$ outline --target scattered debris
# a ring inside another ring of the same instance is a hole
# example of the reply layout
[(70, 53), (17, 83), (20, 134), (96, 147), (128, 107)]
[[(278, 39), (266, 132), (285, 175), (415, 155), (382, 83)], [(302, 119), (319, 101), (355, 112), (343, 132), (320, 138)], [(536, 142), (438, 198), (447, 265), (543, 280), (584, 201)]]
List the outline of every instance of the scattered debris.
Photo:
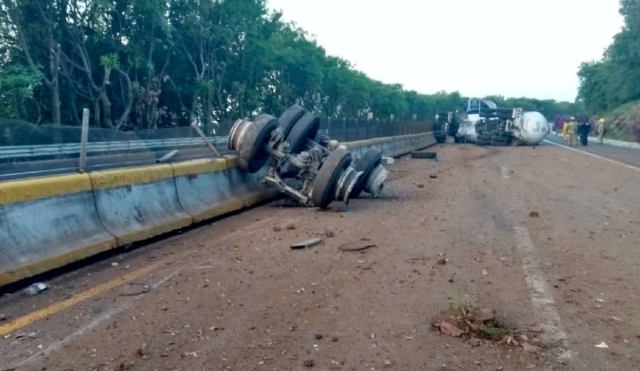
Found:
[(418, 187), (416, 188), (423, 188), (426, 186), (424, 184), (420, 183), (419, 182), (416, 186)]
[(278, 232), (282, 231), (282, 227), (280, 226), (274, 226), (273, 229), (273, 231)]
[(441, 332), (445, 335), (449, 336), (458, 337), (462, 336), (465, 332), (453, 324), (447, 321), (441, 320), (437, 325), (437, 326)]
[(537, 211), (531, 211), (529, 214), (530, 217), (535, 217), (535, 218), (539, 217), (539, 212)]
[(426, 151), (415, 151), (411, 153), (411, 158), (418, 159), (433, 159), (437, 158), (437, 154), (436, 152)]
[(128, 285), (124, 290), (124, 292), (120, 293), (119, 296), (136, 296), (141, 295), (147, 293), (151, 291), (151, 287), (149, 285), (141, 283), (133, 282)]
[(338, 338), (336, 336), (332, 336), (331, 338), (331, 342), (338, 342)]
[(316, 333), (314, 336), (315, 339), (317, 340), (321, 340), (323, 337), (323, 335), (319, 333)]
[(112, 267), (116, 267), (120, 264), (117, 262), (112, 262), (111, 265)]
[(430, 177), (432, 179), (437, 179), (438, 177), (438, 175), (436, 174), (431, 174)]
[(335, 236), (335, 232), (330, 228), (329, 227), (325, 227), (324, 230), (324, 236), (328, 238), (333, 238)]
[(375, 244), (371, 244), (369, 239), (364, 238), (359, 241), (354, 241), (346, 243), (338, 247), (339, 250), (344, 251), (351, 251), (349, 252), (358, 251), (362, 251), (370, 248), (377, 247), (377, 245)]
[(437, 264), (440, 265), (446, 265), (448, 261), (448, 259), (447, 259), (443, 257), (444, 258), (440, 258), (437, 260)]
[(24, 290), (26, 294), (30, 295), (32, 296), (37, 295), (46, 290), (49, 289), (49, 285), (45, 283), (39, 282), (31, 285)]
[(382, 161), (383, 164), (388, 165), (394, 164), (395, 161), (394, 158), (390, 157), (387, 157), (383, 156), (381, 161)]
[(293, 249), (297, 249), (308, 248), (316, 246), (322, 243), (324, 241), (320, 238), (313, 238), (293, 244), (290, 247)]
[(482, 340), (481, 340), (477, 338), (473, 338), (469, 340), (469, 344), (473, 347), (477, 347), (482, 345)]
[(313, 360), (306, 360), (303, 362), (303, 366), (309, 368), (311, 368), (315, 366), (315, 361)]
[(291, 222), (287, 224), (286, 227), (287, 230), (295, 230), (297, 227), (295, 223)]
[(487, 270), (483, 269), (482, 271), (482, 275), (485, 276), (489, 275), (488, 274)]
[(0, 322), (6, 321), (7, 317), (6, 314), (0, 313)]
[(530, 353), (540, 353), (542, 350), (542, 348), (538, 346), (531, 344), (527, 342), (524, 342), (523, 345), (524, 351)]
[(601, 343), (595, 345), (596, 348), (607, 349), (609, 348), (607, 344), (605, 342), (601, 342)]
[(158, 163), (162, 163), (166, 162), (176, 155), (178, 152), (178, 150), (173, 150), (171, 151), (155, 161)]

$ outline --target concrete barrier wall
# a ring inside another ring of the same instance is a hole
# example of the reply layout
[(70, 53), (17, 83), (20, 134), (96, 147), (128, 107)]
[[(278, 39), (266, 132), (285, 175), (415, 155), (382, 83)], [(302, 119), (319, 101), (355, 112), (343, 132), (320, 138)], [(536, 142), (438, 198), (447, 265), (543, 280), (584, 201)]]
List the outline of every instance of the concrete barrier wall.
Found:
[[(248, 174), (239, 169), (236, 156), (228, 156), (222, 159), (203, 159), (170, 164), (32, 179), (0, 183), (0, 287), (89, 257), (108, 250), (186, 227), (192, 224), (237, 211), (274, 198), (279, 193), (265, 188), (257, 182), (264, 173)], [(432, 134), (421, 134), (367, 140), (347, 143), (348, 147), (358, 155), (370, 147), (378, 147), (387, 156), (395, 157), (436, 144)]]
[(0, 286), (53, 269), (116, 247), (116, 239), (103, 227), (96, 210), (90, 176), (85, 174), (50, 177), (23, 181), (0, 183)]

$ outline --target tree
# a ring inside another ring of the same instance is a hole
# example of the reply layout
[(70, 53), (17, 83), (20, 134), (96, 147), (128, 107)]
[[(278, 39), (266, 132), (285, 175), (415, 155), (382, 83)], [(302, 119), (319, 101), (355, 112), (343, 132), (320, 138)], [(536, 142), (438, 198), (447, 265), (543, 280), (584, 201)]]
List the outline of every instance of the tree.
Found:
[[(118, 130), (139, 130), (190, 125), (193, 121), (206, 125), (214, 125), (239, 117), (251, 116), (263, 112), (278, 115), (294, 102), (329, 118), (388, 118), (393, 114), (397, 120), (411, 119), (414, 115), (421, 120), (432, 119), (437, 112), (457, 109), (464, 100), (459, 93), (438, 92), (430, 95), (405, 90), (402, 86), (373, 80), (343, 59), (331, 56), (307, 33), (295, 25), (283, 21), (280, 13), (268, 11), (265, 0), (0, 0), (0, 115), (37, 121), (80, 125), (83, 108), (91, 108), (93, 126)], [(550, 114), (566, 107), (554, 101), (503, 100), (507, 103), (527, 104)], [(611, 58), (619, 51), (612, 47)]]

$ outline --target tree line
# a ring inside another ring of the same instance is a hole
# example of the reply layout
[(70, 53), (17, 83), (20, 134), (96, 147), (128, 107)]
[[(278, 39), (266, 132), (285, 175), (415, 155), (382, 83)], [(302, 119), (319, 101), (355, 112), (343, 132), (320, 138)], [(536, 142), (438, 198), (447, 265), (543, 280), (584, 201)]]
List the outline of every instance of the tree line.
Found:
[[(386, 84), (368, 77), (344, 59), (331, 56), (299, 27), (283, 21), (280, 13), (269, 11), (264, 0), (0, 0), (0, 117), (18, 118), (37, 123), (80, 125), (83, 107), (91, 109), (91, 126), (120, 130), (150, 129), (188, 125), (195, 120), (207, 125), (264, 112), (278, 115), (291, 104), (297, 103), (327, 118), (389, 118), (392, 114), (397, 119), (432, 119), (436, 112), (453, 110), (462, 106), (465, 98), (457, 92), (440, 92), (428, 95), (406, 90), (399, 84)], [(573, 109), (571, 104), (549, 100), (492, 98), (500, 105), (516, 105), (538, 110), (550, 118)]]
[(604, 52), (602, 60), (585, 62), (581, 64), (578, 72), (579, 82), (578, 102), (592, 115), (609, 111), (625, 103), (640, 99), (640, 85), (636, 83), (640, 78), (640, 0), (620, 0), (620, 13), (623, 17), (624, 25), (621, 31), (614, 36), (612, 44)]

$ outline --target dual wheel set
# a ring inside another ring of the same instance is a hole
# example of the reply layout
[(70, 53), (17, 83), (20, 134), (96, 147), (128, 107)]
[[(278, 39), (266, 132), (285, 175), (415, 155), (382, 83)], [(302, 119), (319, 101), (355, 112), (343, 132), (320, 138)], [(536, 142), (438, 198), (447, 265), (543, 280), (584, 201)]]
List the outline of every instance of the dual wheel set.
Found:
[[(351, 152), (324, 134), (318, 135), (320, 127), (320, 118), (298, 105), (293, 105), (285, 111), (279, 119), (267, 114), (260, 114), (252, 120), (239, 120), (233, 125), (229, 137), (229, 148), (238, 152), (239, 165), (245, 172), (256, 173), (268, 164), (269, 168), (263, 182), (272, 186), (306, 206), (315, 206), (325, 210), (332, 201), (341, 201), (347, 204), (350, 198), (358, 197), (364, 191), (376, 198), (381, 192), (388, 173), (382, 165), (382, 154), (379, 149), (369, 148), (359, 159), (355, 159)], [(286, 179), (295, 180), (296, 187), (290, 186)]]

